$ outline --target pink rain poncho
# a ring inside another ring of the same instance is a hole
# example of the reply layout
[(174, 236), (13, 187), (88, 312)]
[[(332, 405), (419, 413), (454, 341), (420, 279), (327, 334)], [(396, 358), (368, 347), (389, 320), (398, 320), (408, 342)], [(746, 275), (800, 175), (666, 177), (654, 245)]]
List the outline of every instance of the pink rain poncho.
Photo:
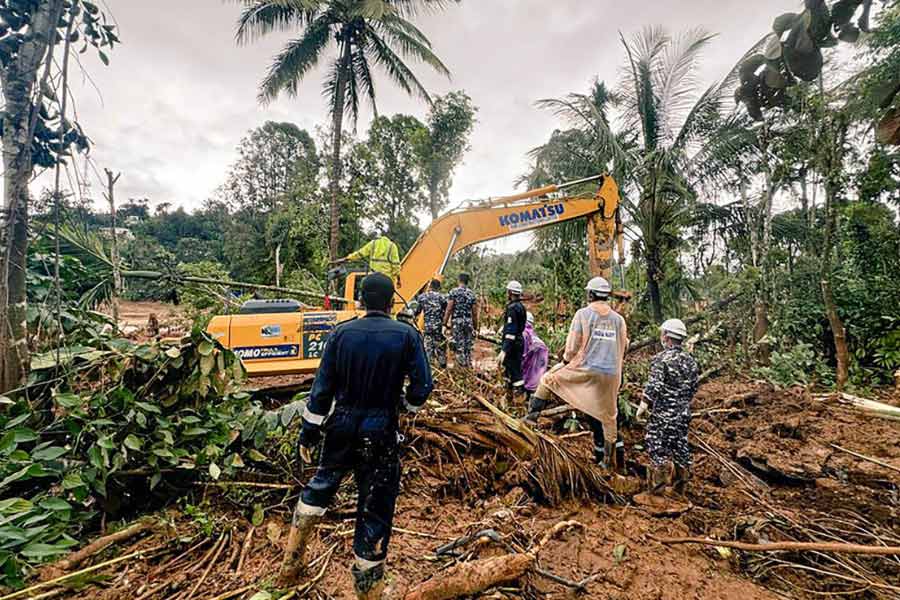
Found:
[(608, 442), (616, 442), (617, 399), (622, 375), (622, 367), (627, 340), (627, 329), (625, 320), (606, 303), (597, 301), (578, 311), (573, 319), (567, 339), (564, 357), (565, 364), (556, 365), (543, 378), (535, 396), (543, 400), (549, 400), (549, 392), (553, 392), (568, 404), (599, 420), (603, 427), (604, 438)]
[(525, 389), (530, 392), (534, 392), (537, 388), (540, 382), (541, 378), (547, 370), (549, 352), (547, 346), (536, 334), (531, 323), (526, 323), (525, 329), (523, 334), (524, 340), (524, 347), (522, 365), (524, 384)]

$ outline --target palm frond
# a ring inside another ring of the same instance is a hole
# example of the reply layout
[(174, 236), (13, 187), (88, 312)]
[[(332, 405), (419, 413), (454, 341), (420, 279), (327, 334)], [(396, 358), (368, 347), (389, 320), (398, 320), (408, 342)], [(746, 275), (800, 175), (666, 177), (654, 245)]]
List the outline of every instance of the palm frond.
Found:
[(260, 86), (259, 99), (261, 103), (265, 104), (274, 100), (280, 93), (285, 92), (292, 96), (297, 96), (299, 83), (305, 74), (315, 67), (321, 55), (331, 38), (331, 29), (333, 22), (328, 13), (315, 19), (306, 29), (301, 38), (290, 41), (274, 60)]
[(367, 36), (368, 47), (374, 55), (376, 63), (380, 66), (395, 83), (409, 95), (418, 96), (424, 99), (430, 104), (431, 100), (427, 91), (411, 70), (386, 42), (374, 31), (371, 35)]
[(372, 22), (372, 28), (376, 30), (383, 40), (399, 50), (400, 54), (407, 58), (413, 58), (433, 68), (436, 72), (449, 78), (451, 72), (432, 51), (430, 43), (421, 32), (403, 19), (395, 16), (379, 21)]
[(369, 99), (376, 117), (378, 116), (376, 97), (376, 93), (374, 79), (371, 72), (368, 58), (363, 47), (358, 46), (353, 53), (353, 66), (359, 86)]
[(292, 31), (311, 22), (315, 17), (316, 13), (327, 3), (323, 0), (246, 0), (242, 3), (245, 5), (238, 20), (235, 37), (237, 44), (242, 45), (253, 42), (270, 33)]
[(734, 88), (739, 84), (739, 73), (741, 64), (750, 56), (757, 53), (765, 44), (768, 36), (764, 36), (758, 41), (739, 59), (722, 80), (710, 86), (699, 98), (685, 118), (673, 144), (675, 146), (685, 148), (697, 139), (701, 138), (706, 129), (705, 125), (713, 115), (717, 116), (723, 114), (726, 101), (733, 96)]
[(697, 61), (701, 51), (715, 35), (699, 28), (690, 30), (665, 44), (650, 64), (656, 81), (654, 86), (658, 93), (658, 103), (660, 127), (663, 136), (670, 141), (675, 138), (675, 124), (681, 115), (690, 108), (696, 96), (698, 81), (696, 74)]
[(459, 4), (462, 0), (384, 0), (384, 2), (389, 4), (396, 9), (398, 13), (404, 16), (414, 16), (423, 13), (434, 13), (439, 12), (454, 4)]
[(557, 99), (551, 98), (538, 100), (534, 104), (539, 108), (552, 111), (556, 115), (565, 119), (576, 128), (590, 132), (595, 142), (595, 151), (609, 156), (615, 164), (628, 165), (633, 162), (633, 157), (620, 142), (620, 138), (613, 131), (601, 107), (597, 105), (593, 96), (575, 93), (570, 93), (566, 97)]

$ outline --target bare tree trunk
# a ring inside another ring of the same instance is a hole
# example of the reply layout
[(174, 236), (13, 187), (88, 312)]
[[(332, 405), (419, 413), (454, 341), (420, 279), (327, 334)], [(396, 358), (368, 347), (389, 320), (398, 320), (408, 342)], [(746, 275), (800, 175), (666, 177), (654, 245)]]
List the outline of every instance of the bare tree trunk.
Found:
[(4, 104), (2, 147), (4, 178), (3, 222), (0, 231), (0, 393), (22, 385), (28, 370), (30, 361), (27, 339), (26, 311), (27, 307), (26, 278), (28, 239), (28, 221), (29, 183), (33, 175), (32, 145), (39, 111), (34, 110), (32, 100), (40, 66), (44, 64), (41, 86), (49, 79), (50, 61), (46, 59), (52, 51), (56, 40), (55, 32), (63, 7), (63, 0), (44, 0), (34, 9), (26, 38), (21, 44), (16, 55), (0, 71)]
[(113, 293), (111, 299), (111, 304), (114, 333), (118, 335), (119, 329), (119, 308), (118, 303), (122, 288), (122, 278), (120, 269), (118, 249), (117, 220), (114, 193), (114, 186), (120, 177), (121, 173), (114, 175), (109, 169), (105, 169), (105, 173), (107, 177), (107, 189), (106, 198), (110, 206), (111, 224), (111, 258), (113, 265)]
[(275, 272), (276, 286), (280, 288), (281, 284), (282, 266), (280, 258), (281, 248), (280, 242), (275, 249)]
[(349, 68), (351, 56), (351, 45), (348, 32), (344, 32), (341, 42), (341, 62), (335, 94), (333, 109), (333, 122), (332, 177), (330, 187), (330, 258), (336, 261), (339, 257), (340, 227), (339, 185), (342, 172), (341, 150), (344, 107), (347, 72)]
[(436, 185), (429, 184), (429, 203), (432, 220), (436, 220), (439, 215), (439, 193)]
[(646, 272), (648, 280), (647, 282), (653, 317), (656, 323), (662, 323), (663, 319), (661, 293), (658, 279), (661, 275), (659, 267), (659, 261), (656, 250), (648, 252), (646, 259), (647, 263)]
[(835, 203), (836, 190), (830, 184), (826, 186), (825, 208), (826, 218), (824, 238), (824, 246), (822, 254), (822, 269), (820, 281), (826, 315), (832, 330), (836, 357), (836, 383), (839, 390), (843, 389), (848, 379), (849, 373), (849, 352), (846, 337), (846, 331), (838, 312), (834, 299), (831, 284), (832, 257), (833, 253), (832, 247), (837, 217)]
[(838, 196), (840, 192), (847, 124), (838, 121), (840, 115), (830, 115), (823, 126), (825, 134), (819, 142), (822, 175), (825, 186), (825, 219), (824, 246), (821, 253), (822, 257), (820, 282), (826, 316), (832, 330), (836, 359), (836, 385), (839, 390), (843, 389), (849, 377), (849, 351), (846, 336), (846, 331), (835, 304), (831, 283), (834, 238), (836, 229)]

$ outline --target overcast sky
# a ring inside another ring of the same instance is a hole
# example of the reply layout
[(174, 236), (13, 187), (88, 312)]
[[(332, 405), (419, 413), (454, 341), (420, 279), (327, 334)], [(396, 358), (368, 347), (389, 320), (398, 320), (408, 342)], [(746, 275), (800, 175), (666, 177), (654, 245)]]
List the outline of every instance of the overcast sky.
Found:
[[(193, 210), (218, 187), (235, 155), (235, 147), (248, 130), (268, 120), (290, 121), (311, 131), (326, 120), (327, 107), (321, 93), (322, 70), (308, 74), (298, 99), (283, 98), (264, 108), (255, 101), (259, 79), (286, 38), (273, 38), (238, 48), (233, 38), (239, 3), (219, 0), (104, 0), (117, 23), (122, 44), (112, 51), (108, 68), (92, 56), (81, 57), (93, 84), (80, 76), (75, 88), (79, 120), (94, 141), (93, 158), (99, 169), (107, 167), (123, 173), (117, 188), (118, 198), (147, 197), (154, 204), (166, 202)], [(537, 99), (586, 90), (594, 76), (615, 83), (624, 58), (618, 32), (630, 35), (647, 25), (662, 24), (674, 32), (701, 25), (719, 34), (703, 57), (701, 76), (708, 84), (721, 77), (769, 27), (775, 15), (796, 8), (795, 0), (482, 0), (466, 0), (441, 14), (419, 16), (418, 23), (454, 76), (449, 81), (419, 66), (415, 69), (429, 90), (436, 94), (463, 88), (480, 108), (470, 151), (455, 176), (451, 196), (452, 203), (511, 192), (514, 179), (526, 169), (526, 152), (545, 140), (558, 123), (552, 115), (533, 107)], [(383, 77), (378, 92), (380, 114), (409, 113), (422, 118), (427, 110), (422, 102), (406, 97)], [(367, 109), (357, 128), (363, 134), (371, 114)], [(99, 198), (98, 179), (92, 175), (92, 195)]]

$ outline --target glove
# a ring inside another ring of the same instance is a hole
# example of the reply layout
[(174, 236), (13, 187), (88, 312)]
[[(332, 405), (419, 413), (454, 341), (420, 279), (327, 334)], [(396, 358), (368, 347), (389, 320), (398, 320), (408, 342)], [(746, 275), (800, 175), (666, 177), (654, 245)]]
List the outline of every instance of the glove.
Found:
[(499, 366), (503, 365), (506, 356), (505, 351), (501, 351), (498, 356), (498, 366)]
[(302, 462), (307, 465), (312, 464), (312, 448), (302, 445), (298, 445), (298, 453)]
[(646, 400), (642, 400), (635, 414), (635, 419), (638, 421), (645, 421), (645, 416), (648, 411), (648, 405)]

